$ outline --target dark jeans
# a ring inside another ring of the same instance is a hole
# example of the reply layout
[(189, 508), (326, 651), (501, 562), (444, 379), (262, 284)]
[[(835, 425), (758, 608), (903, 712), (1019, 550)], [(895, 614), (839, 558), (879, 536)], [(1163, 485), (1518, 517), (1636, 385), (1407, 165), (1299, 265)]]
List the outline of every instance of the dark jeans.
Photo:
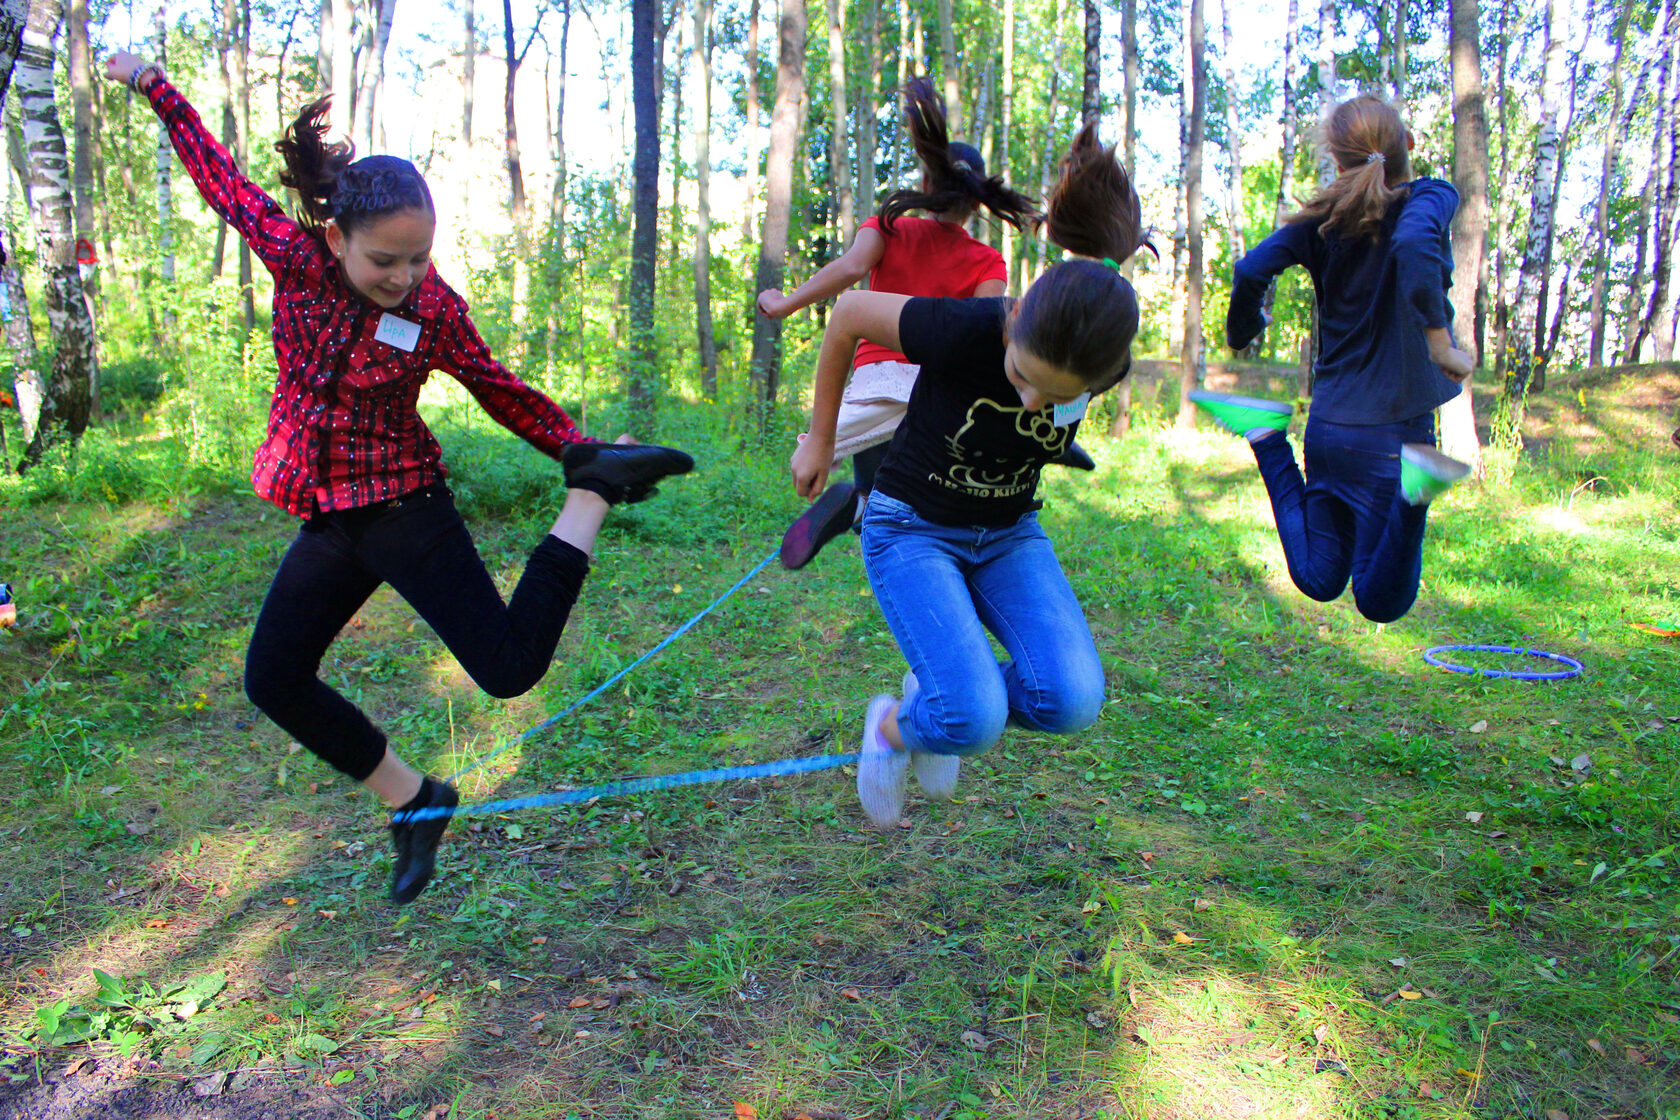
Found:
[(249, 699), (287, 733), (334, 768), (359, 781), (368, 777), (385, 756), (386, 738), (356, 706), (317, 678), (320, 662), (330, 644), (381, 583), (388, 583), (421, 615), (480, 687), (500, 699), (526, 693), (544, 676), (589, 566), (585, 553), (549, 535), (536, 547), (510, 600), (504, 605), (446, 488), (441, 484), (376, 506), (322, 514), (305, 523), (283, 559), (260, 612), (246, 658), (245, 687)]
[(1435, 442), (1432, 412), (1407, 421), (1379, 426), (1345, 425), (1309, 417), (1304, 440), (1306, 477), (1304, 481), (1288, 441), (1282, 434), (1267, 436), (1252, 446), (1272, 503), (1278, 532), (1293, 583), (1306, 595), (1321, 602), (1335, 599), (1351, 581), (1356, 606), (1364, 617), (1381, 623), (1400, 619), (1414, 603), (1419, 587), (1427, 507), (1408, 504), (1399, 491), (1401, 444)]

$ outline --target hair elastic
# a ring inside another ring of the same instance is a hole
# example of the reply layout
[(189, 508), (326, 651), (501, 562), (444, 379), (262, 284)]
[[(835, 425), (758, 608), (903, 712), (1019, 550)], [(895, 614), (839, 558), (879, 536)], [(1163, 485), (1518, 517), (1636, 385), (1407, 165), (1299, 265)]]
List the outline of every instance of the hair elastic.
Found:
[(1123, 266), (1118, 262), (1108, 256), (1101, 259), (1100, 263), (1116, 271), (1121, 271)]
[(1367, 157), (1365, 161), (1368, 164), (1374, 162), (1378, 162), (1386, 164), (1386, 156), (1380, 152), (1373, 151)]

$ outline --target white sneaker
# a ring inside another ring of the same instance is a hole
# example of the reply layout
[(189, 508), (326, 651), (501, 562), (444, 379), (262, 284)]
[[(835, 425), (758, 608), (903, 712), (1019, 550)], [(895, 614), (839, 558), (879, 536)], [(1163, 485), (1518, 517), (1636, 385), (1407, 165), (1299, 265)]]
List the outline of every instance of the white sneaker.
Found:
[[(911, 762), (915, 775), (926, 796), (935, 800), (950, 800), (954, 795), (961, 761), (960, 756), (924, 751), (911, 751)], [(906, 671), (902, 683), (903, 701), (908, 702), (919, 690), (919, 682), (912, 671)]]
[(890, 829), (897, 827), (902, 814), (909, 760), (908, 752), (893, 749), (880, 734), (879, 726), (886, 712), (896, 702), (892, 696), (882, 694), (872, 698), (867, 709), (857, 779), (858, 796), (866, 816), (877, 828)]

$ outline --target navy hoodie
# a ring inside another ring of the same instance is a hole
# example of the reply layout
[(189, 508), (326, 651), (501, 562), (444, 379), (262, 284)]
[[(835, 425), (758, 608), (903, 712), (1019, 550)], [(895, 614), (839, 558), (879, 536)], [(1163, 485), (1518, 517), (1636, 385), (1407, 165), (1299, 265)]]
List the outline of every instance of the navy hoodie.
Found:
[(1310, 272), (1316, 292), (1321, 338), (1310, 416), (1349, 425), (1380, 425), (1408, 420), (1431, 411), (1457, 395), (1461, 389), (1429, 359), (1425, 328), (1449, 328), (1454, 315), (1448, 298), (1451, 282), (1450, 224), (1459, 200), (1451, 184), (1432, 178), (1419, 178), (1391, 205), (1375, 238), (1348, 239), (1318, 233), (1316, 221), (1284, 224), (1236, 264), (1226, 328), (1229, 347), (1240, 350), (1256, 338), (1265, 326), (1260, 304), (1271, 279), (1296, 264)]

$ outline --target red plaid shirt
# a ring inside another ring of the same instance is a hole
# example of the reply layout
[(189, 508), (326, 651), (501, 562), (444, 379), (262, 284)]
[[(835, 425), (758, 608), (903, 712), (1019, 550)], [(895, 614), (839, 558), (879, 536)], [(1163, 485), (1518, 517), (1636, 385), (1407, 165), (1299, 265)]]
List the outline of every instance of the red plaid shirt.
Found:
[(323, 241), (286, 216), (277, 202), (242, 175), (225, 149), (206, 131), (196, 111), (170, 83), (158, 78), (147, 90), (152, 105), (167, 127), (176, 152), (206, 202), (241, 234), (274, 277), (273, 334), (278, 370), (266, 437), (254, 456), (252, 483), (258, 495), (305, 519), (318, 511), (355, 508), (420, 489), (445, 477), (439, 445), (416, 411), (417, 397), (431, 370), (443, 370), (458, 379), (496, 421), (555, 459), (568, 443), (586, 441), (564, 410), (499, 365), (475, 329), (466, 302), (430, 269), (419, 287), (392, 314), (420, 325), (419, 340), (409, 352), (375, 339), (383, 310), (352, 291)]

